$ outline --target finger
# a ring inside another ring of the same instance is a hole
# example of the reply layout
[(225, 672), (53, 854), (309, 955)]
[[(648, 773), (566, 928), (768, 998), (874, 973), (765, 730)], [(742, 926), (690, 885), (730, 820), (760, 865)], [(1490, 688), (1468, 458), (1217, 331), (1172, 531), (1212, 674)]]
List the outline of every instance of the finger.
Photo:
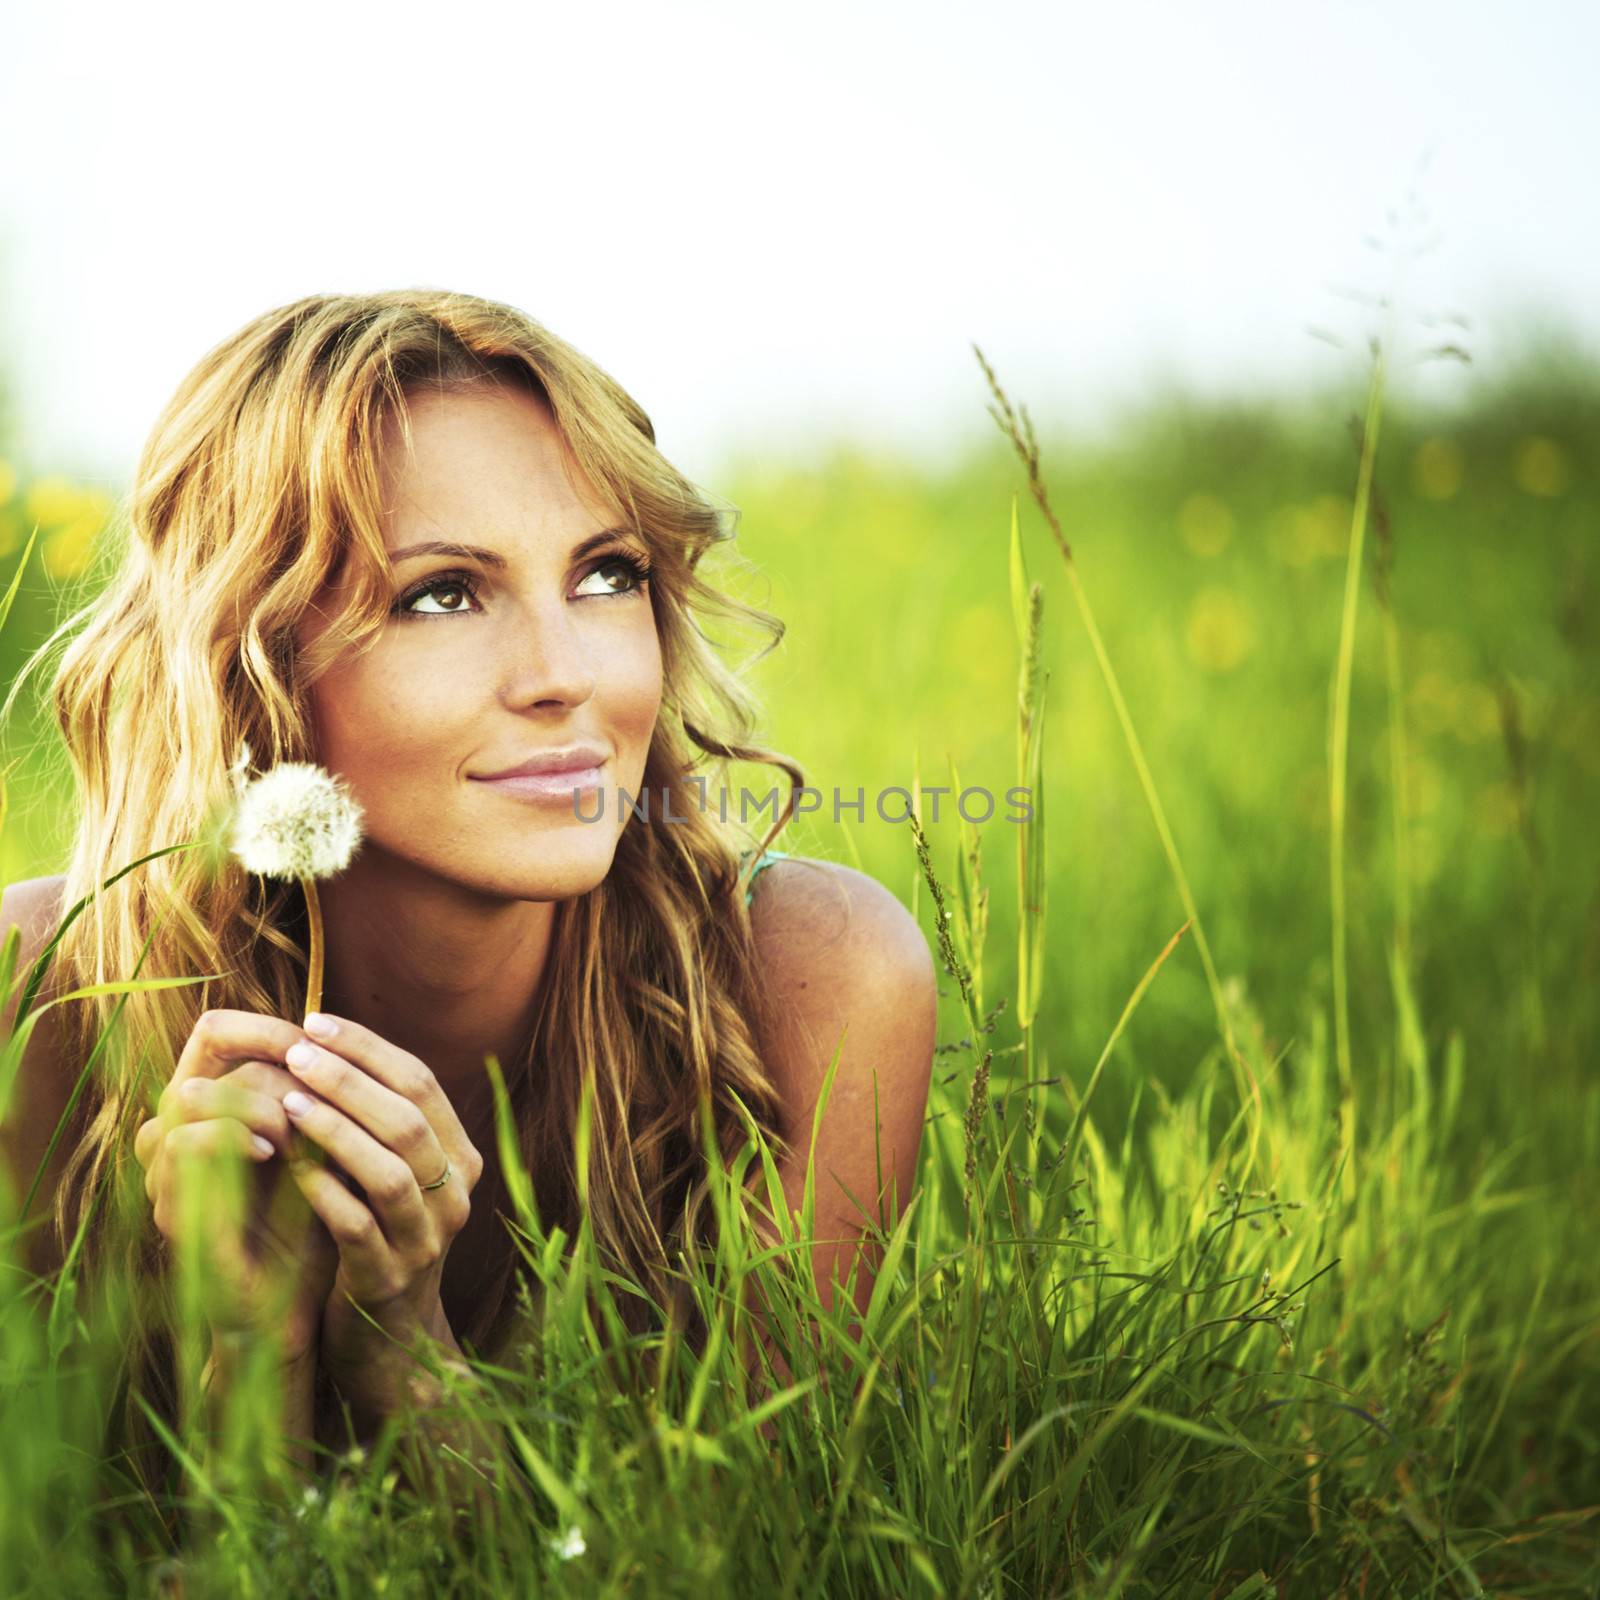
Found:
[[(135, 1153), (147, 1170), (147, 1193), (154, 1194), (152, 1166), (159, 1158), (159, 1142), (166, 1132), (195, 1116), (186, 1098), (190, 1084), (230, 1086), (251, 1091), (280, 1108), (276, 1113), (269, 1112), (267, 1123), (251, 1119), (251, 1127), (270, 1141), (279, 1153), (304, 1155), (310, 1147), (296, 1135), (281, 1108), (283, 1097), (298, 1086), (298, 1079), (283, 1066), (251, 1060), (215, 1079), (202, 1076), (171, 1080), (162, 1091), (158, 1115), (142, 1126), (135, 1137)], [(226, 1113), (229, 1107), (213, 1102), (201, 1115)]]
[(203, 1012), (195, 1022), (181, 1052), (171, 1080), (176, 1084), (191, 1076), (219, 1077), (231, 1067), (250, 1061), (281, 1062), (285, 1051), (303, 1032), (288, 1020), (263, 1013), (220, 1008)]
[[(477, 1156), (450, 1100), (430, 1068), (421, 1059), (358, 1023), (325, 1014), (319, 1014), (333, 1030), (308, 1041), (313, 1047), (351, 1063), (421, 1112), (458, 1170), (466, 1170)], [(421, 1174), (424, 1182), (443, 1169), (436, 1164), (432, 1173)]]
[(289, 1162), (289, 1172), (309, 1205), (317, 1214), (337, 1246), (346, 1277), (353, 1292), (365, 1302), (388, 1300), (404, 1291), (406, 1285), (399, 1281), (399, 1265), (373, 1212), (339, 1183), (327, 1170), (306, 1162)]
[(432, 1181), (445, 1169), (449, 1157), (439, 1133), (421, 1105), (391, 1089), (360, 1065), (304, 1040), (285, 1053), (288, 1069), (323, 1101), (337, 1108), (381, 1146), (404, 1160), (419, 1184)]
[[(354, 1202), (380, 1222), (386, 1242), (398, 1249), (429, 1245), (435, 1225), (410, 1164), (381, 1144), (342, 1111), (309, 1095), (289, 1096), (283, 1106), (297, 1129), (336, 1159), (365, 1192), (365, 1204)], [(304, 1107), (296, 1109), (303, 1096)]]
[(141, 1167), (147, 1170), (155, 1149), (165, 1132), (158, 1119), (153, 1117), (141, 1124), (136, 1132), (133, 1145), (135, 1157)]
[[(141, 1127), (140, 1136), (144, 1136), (147, 1128), (154, 1130), (147, 1140), (149, 1151), (144, 1180), (145, 1191), (153, 1206), (167, 1180), (167, 1158), (171, 1151), (171, 1139), (178, 1130), (201, 1121), (232, 1121), (242, 1129), (249, 1143), (244, 1151), (253, 1162), (263, 1162), (280, 1151), (287, 1155), (292, 1147), (285, 1117), (283, 1134), (277, 1134), (271, 1123), (271, 1111), (260, 1113), (268, 1118), (266, 1132), (255, 1125), (247, 1126), (244, 1117), (220, 1117), (214, 1107), (196, 1106), (190, 1098), (197, 1092), (185, 1086), (173, 1100), (174, 1110), (168, 1127), (154, 1122)], [(197, 1086), (214, 1087), (205, 1080), (189, 1080)], [(257, 1138), (265, 1139), (265, 1148), (254, 1143)], [(276, 1114), (282, 1116), (281, 1103)]]
[[(222, 1084), (234, 1084), (270, 1097), (281, 1107), (286, 1095), (301, 1087), (299, 1078), (284, 1066), (262, 1062), (249, 1062), (232, 1070), (215, 1081)], [(288, 1132), (287, 1142), (278, 1146), (286, 1156), (305, 1157), (314, 1151), (320, 1160), (324, 1153), (296, 1131), (286, 1113), (282, 1116), (282, 1125)], [(347, 1176), (335, 1165), (335, 1174), (348, 1181)]]
[(164, 1216), (170, 1224), (176, 1205), (177, 1168), (194, 1166), (198, 1158), (213, 1157), (230, 1150), (253, 1164), (266, 1158), (257, 1154), (252, 1135), (242, 1122), (229, 1118), (210, 1118), (202, 1121), (180, 1125), (169, 1132), (163, 1140), (158, 1159), (147, 1176), (147, 1192), (153, 1191), (151, 1196), (161, 1231), (171, 1237), (170, 1226), (162, 1224)]
[(328, 1027), (316, 1034), (315, 1041), (362, 1068), (391, 1090), (413, 1100), (438, 1087), (431, 1071), (420, 1059), (369, 1029), (347, 1019), (322, 1015)]
[[(162, 1131), (167, 1131), (185, 1119), (180, 1098), (190, 1082), (216, 1083), (231, 1082), (237, 1087), (266, 1088), (266, 1082), (257, 1078), (252, 1069), (268, 1072), (272, 1070), (266, 1063), (250, 1063), (244, 1068), (238, 1068), (220, 1076), (199, 1072), (181, 1076), (176, 1073), (163, 1087), (157, 1101), (155, 1117)], [(278, 1068), (291, 1086), (294, 1081), (291, 1074)]]
[(284, 1065), (259, 1061), (251, 1061), (235, 1067), (214, 1081), (223, 1084), (230, 1084), (264, 1094), (273, 1094), (281, 1100), (282, 1095), (297, 1086), (298, 1079)]
[(264, 1159), (274, 1153), (290, 1154), (291, 1129), (280, 1097), (244, 1088), (226, 1081), (198, 1077), (185, 1080), (176, 1095), (177, 1115), (182, 1123), (207, 1119), (238, 1120), (258, 1138), (265, 1139), (271, 1149), (254, 1152)]

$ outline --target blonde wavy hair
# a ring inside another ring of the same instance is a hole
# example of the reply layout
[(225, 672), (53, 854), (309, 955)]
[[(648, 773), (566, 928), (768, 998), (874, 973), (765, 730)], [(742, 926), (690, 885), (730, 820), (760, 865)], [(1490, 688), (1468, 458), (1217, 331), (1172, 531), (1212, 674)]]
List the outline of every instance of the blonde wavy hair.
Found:
[[(66, 1135), (76, 1141), (53, 1210), (61, 1251), (78, 1231), (85, 1275), (133, 1260), (141, 1283), (162, 1285), (167, 1254), (140, 1185), (114, 1182), (133, 1163), (132, 1135), (153, 1108), (201, 1011), (234, 1007), (298, 1020), (307, 994), (305, 918), (300, 888), (185, 849), (129, 865), (204, 831), (243, 739), (258, 766), (318, 758), (306, 691), (336, 658), (385, 626), (395, 582), (380, 529), (380, 440), (391, 413), (405, 427), (407, 394), (515, 383), (543, 398), (578, 465), (608, 505), (647, 542), (665, 685), (643, 784), (672, 803), (629, 821), (604, 882), (557, 905), (541, 1013), (525, 1056), (504, 1070), (520, 1147), (544, 1225), (578, 1229), (574, 1131), (581, 1094), (593, 1095), (586, 1210), (598, 1252), (680, 1321), (684, 1303), (674, 1257), (714, 1227), (699, 1106), (707, 1100), (719, 1149), (731, 1159), (748, 1137), (740, 1102), (778, 1153), (788, 1149), (778, 1093), (759, 1056), (753, 1025), (763, 1004), (733, 829), (692, 801), (730, 759), (772, 764), (789, 773), (792, 792), (760, 845), (775, 838), (792, 813), (803, 773), (789, 758), (751, 742), (758, 706), (699, 625), (713, 614), (784, 635), (779, 619), (707, 584), (696, 568), (737, 524), (661, 456), (648, 414), (592, 361), (518, 309), (470, 295), (416, 290), (307, 297), (258, 317), (208, 353), (180, 383), (145, 444), (126, 503), (127, 545), (104, 587), (33, 658), (69, 638), (50, 685), (51, 708), (70, 757), (79, 814), (62, 903), (92, 898), (55, 947), (48, 992), (127, 979), (211, 975), (203, 984), (84, 999), (59, 1011), (79, 1069), (112, 1022), (139, 1048), (103, 1049)], [(510, 1235), (460, 1345), (493, 1359), (517, 1306)], [(157, 1318), (129, 1333), (129, 1382), (173, 1416), (172, 1347)], [(350, 600), (308, 651), (298, 650), (294, 632), (314, 595), (343, 572)], [(616, 1308), (628, 1329), (647, 1327), (650, 1309), (629, 1293)], [(507, 1197), (492, 1160), (473, 1206)], [(149, 1439), (126, 1390), (124, 1420)]]

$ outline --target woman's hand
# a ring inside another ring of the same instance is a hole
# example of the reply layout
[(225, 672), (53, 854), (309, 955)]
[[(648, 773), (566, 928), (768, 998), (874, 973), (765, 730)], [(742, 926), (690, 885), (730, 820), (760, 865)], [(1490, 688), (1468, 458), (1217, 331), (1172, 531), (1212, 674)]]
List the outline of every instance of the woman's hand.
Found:
[[(334, 1032), (319, 1042), (304, 1039), (284, 1056), (310, 1095), (298, 1111), (292, 1098), (285, 1106), (294, 1127), (333, 1157), (363, 1191), (360, 1199), (323, 1167), (291, 1161), (290, 1172), (336, 1244), (339, 1259), (332, 1290), (322, 1310), (321, 1361), (351, 1403), (382, 1409), (393, 1405), (404, 1358), (392, 1341), (408, 1346), (419, 1332), (442, 1340), (448, 1331), (439, 1297), (443, 1266), (448, 1249), (470, 1216), (470, 1196), (484, 1165), (434, 1074), (422, 1061), (359, 1024), (332, 1017)], [(423, 1191), (448, 1170), (445, 1184)]]
[[(228, 1215), (225, 1207), (209, 1207), (198, 1239), (209, 1300), (207, 1310), (214, 1334), (277, 1332), (284, 1362), (297, 1362), (314, 1353), (322, 1310), (337, 1269), (338, 1251), (330, 1234), (294, 1184), (286, 1183), (272, 1153), (289, 1154), (296, 1142), (281, 1102), (297, 1085), (286, 1068), (274, 1064), (301, 1033), (286, 1020), (244, 1011), (212, 1010), (198, 1018), (153, 1117), (142, 1123), (133, 1140), (158, 1230), (176, 1246), (183, 1223), (177, 1190), (180, 1172), (204, 1155), (233, 1150), (260, 1167), (244, 1217)], [(264, 1151), (253, 1142), (259, 1137), (272, 1147)]]

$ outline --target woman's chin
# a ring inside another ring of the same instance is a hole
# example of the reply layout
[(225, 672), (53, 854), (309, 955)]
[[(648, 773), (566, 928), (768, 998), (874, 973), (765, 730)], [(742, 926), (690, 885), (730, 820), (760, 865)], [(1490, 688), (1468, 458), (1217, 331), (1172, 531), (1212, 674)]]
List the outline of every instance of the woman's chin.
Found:
[[(519, 853), (517, 877), (522, 880), (526, 898), (545, 899), (569, 898), (588, 893), (604, 881), (611, 871), (615, 855), (615, 839), (597, 836), (592, 843), (563, 840), (529, 848)], [(498, 864), (502, 878), (511, 862), (504, 860)]]

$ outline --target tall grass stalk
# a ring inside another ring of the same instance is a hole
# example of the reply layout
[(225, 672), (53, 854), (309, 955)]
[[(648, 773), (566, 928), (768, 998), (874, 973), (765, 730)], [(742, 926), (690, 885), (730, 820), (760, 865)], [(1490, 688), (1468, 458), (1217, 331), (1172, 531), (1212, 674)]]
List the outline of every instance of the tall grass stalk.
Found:
[(1020, 533), (1017, 494), (1011, 500), (1009, 569), (1011, 613), (1020, 651), (1017, 705), (1017, 782), (1031, 797), (1027, 816), (1016, 825), (1018, 1025), (1021, 1034), (1027, 1129), (1028, 1171), (1037, 1169), (1042, 1121), (1050, 1082), (1042, 1076), (1036, 1053), (1036, 1021), (1044, 980), (1048, 884), (1045, 850), (1045, 795), (1042, 780), (1046, 697), (1050, 675), (1039, 662), (1044, 592), (1039, 582), (1030, 583)]
[[(1347, 1135), (1355, 1141), (1357, 1105), (1351, 1059), (1347, 957), (1347, 922), (1345, 851), (1350, 694), (1364, 541), (1378, 441), (1387, 358), (1387, 337), (1375, 343), (1349, 544), (1337, 660), (1333, 684), (1329, 745), (1330, 798), (1330, 873), (1333, 1001), (1335, 1052)], [(1353, 1197), (1354, 1173), (1346, 1169), (1346, 1199)]]
[(1241, 1102), (1253, 1104), (1258, 1116), (1250, 1121), (1252, 1164), (1260, 1106), (1259, 1090), (1236, 1042), (1230, 1013), (1190, 887), (1145, 756), (1083, 588), (1070, 547), (1052, 507), (1039, 468), (1039, 452), (1026, 406), (1021, 408), (1021, 423), (979, 346), (972, 346), (996, 401), (989, 411), (1015, 448), (1026, 469), (1030, 491), (1049, 525), (1065, 565), (1072, 591), (1106, 685), (1196, 941), (1210, 990), (1230, 1067), (1235, 1076)]

